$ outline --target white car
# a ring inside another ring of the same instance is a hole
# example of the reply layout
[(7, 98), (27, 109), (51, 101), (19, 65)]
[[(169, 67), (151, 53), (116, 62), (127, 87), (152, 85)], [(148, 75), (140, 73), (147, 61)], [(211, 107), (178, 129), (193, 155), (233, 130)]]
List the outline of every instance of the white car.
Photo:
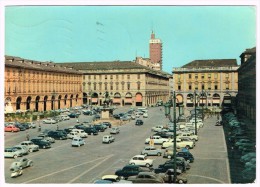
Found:
[(22, 145), (23, 145), (27, 147), (29, 151), (30, 152), (39, 151), (39, 146), (34, 144), (33, 142), (29, 141), (24, 141), (19, 144)]
[(88, 136), (88, 135), (84, 130), (80, 129), (72, 129), (71, 133), (72, 132), (74, 132), (78, 133), (78, 136), (82, 138), (87, 138)]
[(161, 132), (164, 127), (163, 125), (158, 125), (154, 127), (153, 126), (151, 130), (155, 132)]
[(105, 135), (104, 137), (103, 135), (102, 143), (110, 143), (115, 141), (115, 138), (113, 136), (109, 135)]
[(143, 116), (143, 118), (148, 118), (148, 113), (144, 113)]
[(53, 119), (49, 118), (46, 119), (42, 121), (42, 122), (46, 124), (53, 124), (57, 123), (57, 121)]
[(80, 136), (78, 134), (77, 132), (69, 132), (71, 133), (67, 134), (67, 138), (72, 139)]
[(5, 148), (4, 151), (4, 157), (7, 158), (15, 158), (23, 156), (23, 152), (22, 151), (15, 148)]
[(132, 157), (129, 162), (129, 164), (134, 165), (144, 166), (148, 167), (152, 167), (153, 165), (153, 161), (152, 159), (148, 159), (145, 155), (135, 155), (137, 156)]
[(192, 139), (193, 140), (198, 141), (198, 136), (196, 135), (191, 134), (193, 133), (186, 133), (185, 132), (178, 134), (177, 137), (188, 137)]
[(145, 144), (149, 144), (152, 140), (154, 144), (163, 144), (163, 143), (168, 141), (170, 139), (166, 138), (162, 138), (161, 136), (152, 136), (150, 137), (145, 140)]
[(80, 147), (81, 145), (85, 145), (85, 140), (79, 137), (75, 137), (77, 138), (73, 138), (71, 145), (73, 146), (77, 146)]
[(60, 115), (60, 116), (63, 121), (66, 120), (70, 120), (70, 117), (67, 115)]
[[(196, 122), (199, 123), (197, 122), (202, 122), (202, 119), (200, 118), (196, 118)], [(195, 118), (193, 118), (189, 121), (192, 123), (195, 123)]]
[(119, 134), (120, 130), (119, 127), (113, 127), (110, 132), (110, 134)]
[[(181, 141), (180, 139), (176, 139), (176, 146), (180, 147), (184, 147), (191, 148), (191, 149), (194, 148), (195, 144), (193, 141)], [(165, 148), (172, 147), (174, 142), (175, 141), (171, 140), (167, 142), (165, 142), (162, 144), (162, 148)]]
[(21, 145), (16, 145), (12, 147), (15, 148), (21, 151), (23, 155), (25, 155), (29, 154), (29, 150), (28, 150), (27, 146)]

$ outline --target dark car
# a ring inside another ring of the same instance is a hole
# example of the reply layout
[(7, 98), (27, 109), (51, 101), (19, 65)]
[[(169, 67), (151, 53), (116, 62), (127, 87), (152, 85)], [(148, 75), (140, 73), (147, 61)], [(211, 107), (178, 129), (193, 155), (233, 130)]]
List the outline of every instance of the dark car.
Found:
[(82, 129), (83, 130), (89, 135), (93, 134), (94, 135), (98, 135), (98, 132), (95, 127), (88, 127), (81, 125), (82, 126), (77, 126), (77, 129)]
[(96, 124), (95, 126), (94, 124), (94, 127), (96, 130), (100, 132), (104, 132), (105, 130), (104, 126), (100, 124)]
[(90, 115), (88, 116), (92, 115), (92, 111), (84, 111), (83, 114), (86, 115)]
[(67, 138), (68, 137), (61, 132), (55, 131), (50, 131), (49, 133), (48, 131), (48, 136), (49, 136), (55, 139), (60, 140), (66, 140)]
[(18, 123), (14, 125), (16, 126), (15, 127), (19, 128), (21, 132), (22, 131), (25, 131), (26, 129), (22, 124)]
[(46, 149), (47, 148), (51, 148), (51, 143), (45, 140), (44, 140), (41, 138), (37, 139), (39, 138), (34, 138), (36, 139), (31, 139), (31, 140), (34, 144), (39, 146), (39, 148)]
[(163, 138), (173, 138), (173, 135), (165, 132), (158, 132), (153, 135), (154, 136), (159, 136)]
[(80, 116), (78, 114), (74, 113), (70, 113), (68, 116), (71, 118), (78, 118)]
[[(163, 163), (165, 164), (161, 164), (157, 167), (159, 168), (154, 169), (154, 172), (157, 173), (164, 173), (169, 169), (173, 169), (174, 165), (173, 163)], [(177, 174), (180, 174), (185, 171), (184, 168), (185, 167), (184, 164), (180, 163), (182, 162), (177, 162), (176, 164)]]
[(110, 128), (112, 127), (112, 124), (109, 122), (103, 122), (102, 121), (103, 125), (105, 125)]
[(183, 157), (186, 161), (193, 162), (194, 160), (194, 159), (193, 155), (189, 152), (179, 152), (175, 155), (178, 157)]
[(25, 127), (27, 129), (29, 129), (30, 128), (28, 123), (21, 123), (21, 125)]
[(120, 119), (121, 116), (119, 114), (115, 114), (112, 116), (116, 119)]
[(148, 172), (152, 171), (152, 168), (143, 167), (136, 165), (127, 165), (123, 167), (123, 168), (116, 171), (115, 174), (116, 175), (121, 176), (119, 177), (124, 177), (126, 179), (130, 176), (134, 176), (139, 174), (141, 172), (145, 172), (149, 171)]
[(143, 121), (141, 119), (137, 119), (135, 125), (139, 125), (137, 126), (143, 125)]

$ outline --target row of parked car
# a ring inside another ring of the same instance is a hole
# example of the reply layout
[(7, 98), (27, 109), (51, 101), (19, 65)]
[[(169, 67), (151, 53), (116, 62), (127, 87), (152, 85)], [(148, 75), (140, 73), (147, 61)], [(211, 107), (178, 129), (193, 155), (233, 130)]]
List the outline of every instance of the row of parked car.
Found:
[[(229, 130), (228, 139), (231, 145), (231, 154), (234, 154), (234, 152), (239, 153), (240, 158), (240, 162), (244, 164), (244, 169), (242, 172), (242, 177), (246, 180), (254, 181), (256, 177), (256, 140), (251, 138), (249, 134), (248, 133), (248, 129), (246, 124), (238, 119), (234, 113), (231, 112), (225, 113), (222, 118), (222, 124), (228, 127)], [(235, 155), (230, 155), (233, 156)]]
[[(135, 183), (187, 183), (187, 179), (180, 174), (191, 168), (190, 167), (190, 163), (194, 161), (193, 155), (189, 152), (189, 148), (193, 148), (195, 145), (195, 141), (198, 141), (198, 136), (191, 132), (183, 131), (179, 130), (177, 141), (182, 142), (186, 142), (177, 146), (176, 161), (176, 166), (178, 170), (174, 171), (173, 166), (174, 161), (173, 152), (173, 131), (170, 130), (173, 124), (170, 123), (166, 126), (160, 126), (152, 127), (152, 132), (155, 133), (145, 140), (145, 144), (150, 144), (146, 146), (141, 150), (140, 154), (134, 156), (129, 160), (128, 164), (121, 169), (117, 170), (113, 175), (107, 175), (103, 176), (100, 180), (95, 181), (95, 183), (108, 183), (108, 182), (104, 180), (109, 180), (109, 183), (119, 183), (117, 182), (130, 183), (128, 182)], [(154, 160), (148, 156), (162, 156), (168, 160), (158, 166), (158, 168), (153, 168), (154, 164)], [(176, 171), (176, 181), (174, 181), (174, 175)], [(157, 145), (161, 146), (160, 149)], [(167, 147), (165, 143), (168, 143)], [(163, 148), (165, 150), (163, 153)]]
[(36, 124), (32, 122), (27, 122), (21, 123), (17, 121), (13, 122), (5, 122), (4, 126), (5, 124), (4, 131), (7, 132), (15, 132), (24, 131), (31, 128), (36, 128)]

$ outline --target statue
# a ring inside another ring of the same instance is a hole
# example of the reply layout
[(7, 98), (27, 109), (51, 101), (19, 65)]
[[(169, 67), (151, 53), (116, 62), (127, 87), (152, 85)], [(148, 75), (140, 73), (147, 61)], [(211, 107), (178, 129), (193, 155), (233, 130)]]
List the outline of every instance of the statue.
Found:
[(107, 90), (104, 95), (105, 99), (103, 103), (103, 104), (104, 107), (108, 107), (112, 102), (111, 98), (110, 100), (109, 92)]

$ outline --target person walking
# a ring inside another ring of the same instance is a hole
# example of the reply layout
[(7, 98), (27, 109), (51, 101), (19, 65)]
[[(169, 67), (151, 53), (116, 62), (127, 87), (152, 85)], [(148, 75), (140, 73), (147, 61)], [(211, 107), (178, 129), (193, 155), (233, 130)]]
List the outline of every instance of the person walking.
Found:
[(57, 130), (59, 130), (59, 125), (57, 125)]
[(41, 125), (39, 124), (38, 128), (38, 132), (41, 132)]
[(30, 136), (28, 132), (26, 132), (26, 140), (29, 141), (30, 137)]

